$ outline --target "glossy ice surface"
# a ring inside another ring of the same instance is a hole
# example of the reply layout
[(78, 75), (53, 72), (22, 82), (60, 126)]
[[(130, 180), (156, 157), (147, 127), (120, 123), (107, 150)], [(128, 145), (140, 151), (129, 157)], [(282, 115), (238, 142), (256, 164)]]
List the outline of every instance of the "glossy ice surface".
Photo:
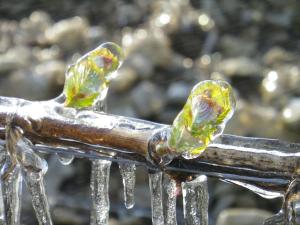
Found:
[(77, 108), (81, 108), (90, 107), (99, 99), (104, 99), (106, 96), (109, 82), (114, 77), (114, 72), (118, 69), (122, 62), (123, 58), (123, 54), (121, 48), (116, 44), (109, 42), (101, 45), (95, 49), (78, 59), (77, 62), (69, 67), (66, 73), (66, 77), (64, 89), (64, 94), (66, 98), (65, 106)]
[(194, 158), (200, 155), (205, 149), (211, 141), (221, 134), (228, 120), (232, 117), (235, 106), (235, 101), (231, 87), (226, 81), (218, 81), (208, 80), (199, 83), (194, 87), (183, 109), (177, 116), (173, 123), (168, 141), (169, 147), (178, 153), (182, 154), (186, 158)]

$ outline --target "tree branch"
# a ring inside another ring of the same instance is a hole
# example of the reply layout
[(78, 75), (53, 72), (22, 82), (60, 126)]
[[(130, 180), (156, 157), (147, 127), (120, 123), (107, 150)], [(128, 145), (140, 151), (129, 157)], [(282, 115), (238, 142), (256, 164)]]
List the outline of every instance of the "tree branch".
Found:
[[(0, 144), (4, 144), (5, 134), (4, 129), (7, 124), (7, 118), (12, 118), (12, 125), (21, 127), (24, 132), (24, 136), (33, 142), (35, 150), (40, 151), (72, 154), (78, 157), (103, 158), (115, 161), (133, 161), (138, 164), (145, 165), (153, 170), (159, 167), (150, 160), (149, 147), (153, 148), (157, 144), (165, 143), (166, 139), (162, 134), (161, 130), (167, 130), (168, 125), (160, 124), (142, 120), (84, 110), (78, 111), (72, 108), (68, 108), (53, 101), (33, 102), (12, 98), (0, 97)], [(269, 190), (283, 192), (292, 178), (299, 176), (300, 154), (300, 144), (291, 143), (270, 139), (241, 137), (230, 135), (222, 135), (204, 151), (202, 155), (196, 159), (188, 160), (178, 157), (161, 169), (172, 171), (203, 174), (229, 180), (235, 180)]]

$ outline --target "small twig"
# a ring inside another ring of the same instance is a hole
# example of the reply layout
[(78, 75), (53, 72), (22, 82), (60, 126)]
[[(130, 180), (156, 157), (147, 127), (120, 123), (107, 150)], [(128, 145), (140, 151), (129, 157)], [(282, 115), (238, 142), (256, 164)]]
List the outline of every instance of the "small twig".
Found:
[[(154, 123), (142, 120), (89, 111), (78, 111), (63, 106), (51, 101), (45, 102), (32, 102), (19, 99), (0, 97), (0, 139), (5, 140), (4, 130), (7, 116), (14, 112), (13, 123), (23, 129), (25, 137), (29, 139), (35, 146), (36, 150), (59, 153), (72, 154), (77, 157), (102, 158), (114, 161), (134, 161), (138, 164), (142, 164), (154, 169), (158, 166), (150, 163), (148, 149), (150, 144), (155, 145), (153, 138), (159, 134), (161, 130), (169, 126), (162, 124)], [(292, 178), (299, 175), (300, 155), (300, 144), (289, 143), (277, 140), (260, 138), (241, 137), (230, 135), (223, 135), (211, 144), (201, 156), (195, 159), (189, 160), (178, 157), (162, 169), (180, 172), (203, 174), (220, 178), (245, 182), (266, 189), (282, 192), (286, 190), (287, 185)], [(17, 102), (19, 108), (17, 112), (13, 111)]]

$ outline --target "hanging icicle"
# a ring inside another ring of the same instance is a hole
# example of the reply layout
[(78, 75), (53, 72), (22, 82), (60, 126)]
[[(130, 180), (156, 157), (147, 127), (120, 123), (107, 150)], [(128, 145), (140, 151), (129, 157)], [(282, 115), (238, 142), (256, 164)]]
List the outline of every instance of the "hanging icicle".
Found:
[(135, 164), (129, 163), (119, 163), (119, 167), (122, 178), (123, 185), (124, 191), (124, 199), (125, 207), (128, 209), (134, 208), (133, 207), (135, 203), (134, 195), (135, 187), (136, 176), (135, 175), (136, 168)]
[[(1, 188), (2, 186), (3, 204), (5, 213), (4, 218), (6, 224), (9, 225), (20, 225), (21, 200), (22, 186), (22, 180), (20, 168), (19, 166), (15, 166), (13, 170), (9, 169), (11, 168), (11, 163), (9, 159), (8, 160), (2, 169), (1, 173), (2, 177)], [(4, 180), (3, 176), (5, 176)]]
[[(49, 208), (43, 181), (43, 177), (48, 168), (46, 161), (37, 155), (30, 147), (31, 143), (27, 139), (23, 138), (23, 132), (21, 128), (8, 125), (6, 131), (6, 143), (9, 160), (6, 167), (2, 171), (3, 187), (3, 191), (5, 198), (5, 207), (11, 207), (11, 210), (5, 209), (7, 213), (12, 212), (11, 215), (6, 216), (7, 225), (14, 224), (19, 225), (20, 204), (21, 188), (21, 174), (23, 175), (28, 189), (32, 196), (32, 202), (38, 221), (40, 225), (52, 225)], [(13, 223), (10, 222), (10, 217), (14, 219)], [(11, 174), (11, 171), (15, 171), (15, 174)]]
[(94, 225), (106, 225), (108, 224), (109, 214), (110, 203), (109, 202), (109, 181), (110, 173), (111, 161), (103, 160), (94, 160), (96, 161), (92, 161), (91, 186), (92, 207), (91, 218), (91, 224)]
[(157, 172), (154, 172), (154, 174), (151, 170), (149, 173), (149, 182), (151, 199), (152, 215), (152, 225), (164, 225), (163, 207), (162, 204), (162, 173), (161, 171)]
[(202, 175), (191, 181), (187, 181), (182, 183), (182, 187), (183, 201), (184, 212), (185, 224), (188, 225), (208, 225), (208, 201), (209, 197), (208, 194), (207, 181), (207, 177), (203, 175)]
[(48, 170), (48, 166), (46, 161), (37, 155), (22, 138), (17, 144), (16, 148), (19, 154), (22, 154), (22, 159), (21, 163), (22, 174), (26, 184), (28, 190), (31, 195), (32, 199), (32, 203), (39, 225), (53, 225), (52, 220), (50, 215), (50, 211), (47, 197), (45, 192), (44, 181), (44, 176)]
[(177, 224), (176, 213), (176, 202), (177, 198), (176, 194), (177, 192), (176, 181), (169, 176), (168, 174), (164, 173), (163, 180), (163, 206), (164, 220), (164, 224), (167, 225), (175, 225)]

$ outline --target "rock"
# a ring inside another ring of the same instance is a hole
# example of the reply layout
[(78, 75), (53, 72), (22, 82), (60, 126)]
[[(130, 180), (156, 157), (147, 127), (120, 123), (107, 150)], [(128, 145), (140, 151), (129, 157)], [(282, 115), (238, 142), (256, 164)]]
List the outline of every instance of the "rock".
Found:
[(50, 81), (53, 86), (63, 86), (65, 79), (65, 72), (67, 67), (65, 63), (61, 61), (54, 60), (52, 61), (48, 61), (38, 65), (35, 68), (35, 73), (40, 75), (41, 76), (46, 77), (44, 78)]
[(171, 60), (171, 56), (172, 52), (171, 52), (169, 40), (167, 36), (159, 30), (152, 30), (148, 31), (144, 29), (137, 29), (131, 36), (132, 40), (130, 45), (128, 45), (127, 50), (129, 55), (128, 58), (132, 55), (136, 54), (143, 55), (143, 57), (149, 61), (150, 65), (159, 66), (167, 66)]
[(180, 81), (178, 82), (174, 82), (169, 85), (167, 92), (167, 97), (168, 103), (184, 106), (182, 105), (186, 102), (187, 98), (189, 95), (193, 86), (186, 83), (187, 82)]
[(176, 108), (170, 107), (166, 107), (162, 112), (161, 111), (157, 117), (158, 122), (169, 124), (172, 124), (177, 115), (180, 111), (182, 109), (183, 105), (180, 107)]
[(45, 37), (46, 39), (50, 44), (57, 45), (66, 51), (70, 51), (76, 49), (77, 49), (85, 45), (86, 45), (88, 29), (88, 25), (87, 21), (79, 17), (73, 17), (73, 18), (62, 20), (56, 23), (45, 31)]
[(108, 112), (117, 115), (119, 115), (131, 117), (137, 117), (137, 114), (132, 105), (132, 101), (125, 95), (121, 97), (120, 98), (119, 93), (112, 95), (111, 96), (109, 92), (108, 95), (108, 102), (107, 100), (108, 108)]
[(217, 71), (221, 72), (230, 77), (235, 76), (260, 76), (261, 74), (261, 67), (259, 63), (254, 60), (251, 59), (246, 57), (238, 57), (236, 58), (230, 58), (222, 60), (217, 66)]
[(263, 57), (263, 62), (268, 65), (272, 65), (278, 63), (288, 62), (294, 60), (295, 56), (291, 53), (290, 53), (284, 49), (280, 47), (274, 47), (267, 51)]
[(270, 106), (264, 106), (256, 104), (244, 102), (240, 99), (237, 103), (235, 114), (225, 128), (224, 133), (233, 133), (237, 135), (246, 136), (262, 137), (271, 138), (283, 138), (284, 133), (280, 124), (280, 115), (277, 110)]
[(220, 43), (221, 47), (221, 48), (226, 55), (230, 57), (243, 56), (249, 56), (253, 55), (256, 51), (256, 47), (257, 43), (253, 40), (244, 39), (229, 35), (224, 35), (221, 39)]
[(87, 36), (89, 45), (94, 47), (95, 46), (99, 45), (99, 43), (101, 43), (105, 42), (105, 38), (107, 40), (108, 38), (106, 36), (106, 31), (104, 27), (100, 26), (92, 26), (88, 28), (88, 32)]
[(285, 93), (294, 94), (300, 94), (300, 70), (299, 66), (296, 66), (292, 64), (281, 64), (275, 67), (276, 70), (267, 71), (266, 75), (262, 82), (262, 94), (263, 100), (276, 106), (282, 106), (282, 103), (285, 104), (289, 96)]
[(117, 18), (118, 16), (118, 22), (121, 27), (135, 24), (140, 23), (144, 14), (143, 14), (144, 12), (140, 10), (137, 4), (125, 4), (118, 7)]
[(18, 31), (19, 27), (17, 22), (15, 21), (9, 21), (3, 20), (5, 21), (0, 20), (0, 53), (2, 53), (8, 51), (9, 48), (15, 45), (15, 38), (16, 34)]
[(21, 20), (20, 24), (20, 28), (22, 31), (20, 36), (18, 36), (18, 43), (27, 44), (39, 43), (42, 44), (46, 41), (45, 40), (44, 34), (45, 30), (51, 26), (52, 22), (49, 15), (46, 12), (42, 11), (35, 11), (28, 17), (30, 18), (25, 18)]
[(117, 72), (117, 77), (112, 80), (111, 84), (110, 88), (111, 86), (112, 91), (120, 92), (124, 92), (129, 90), (131, 86), (135, 83), (138, 78), (136, 71), (131, 68), (127, 66), (122, 66)]
[(227, 209), (222, 212), (219, 216), (217, 221), (217, 225), (261, 225), (265, 220), (273, 215), (269, 212), (264, 210), (258, 209), (237, 208), (235, 209)]
[(53, 222), (54, 220), (56, 224), (68, 224), (77, 225), (88, 224), (89, 220), (89, 218), (86, 213), (84, 215), (84, 212), (80, 211), (76, 211), (76, 210), (65, 207), (55, 207), (52, 214), (53, 216)]
[(282, 114), (283, 120), (286, 126), (298, 132), (300, 127), (300, 97), (298, 97), (290, 100), (286, 106), (282, 111)]
[(234, 209), (228, 209), (223, 211), (219, 216), (216, 225), (261, 225), (264, 221), (266, 219), (272, 216), (273, 215), (269, 212), (264, 210), (256, 209), (241, 208), (238, 208)]
[(43, 62), (48, 61), (55, 60), (59, 58), (61, 54), (61, 49), (56, 46), (51, 46), (50, 48), (46, 48), (34, 47), (32, 50), (33, 56), (34, 56), (36, 61), (39, 62)]
[(124, 63), (124, 66), (127, 65), (130, 67), (132, 67), (132, 69), (136, 71), (137, 75), (142, 79), (149, 79), (153, 73), (154, 67), (153, 63), (142, 54), (138, 53), (134, 54), (131, 54), (128, 58)]
[(34, 71), (30, 70), (19, 70), (14, 72), (9, 76), (1, 79), (0, 86), (0, 95), (17, 97), (26, 99), (31, 100), (46, 100), (55, 97), (53, 93), (53, 88), (51, 78), (38, 74), (34, 73)]
[(25, 68), (29, 63), (31, 57), (31, 53), (29, 48), (21, 46), (20, 46), (13, 48), (9, 49), (9, 51), (5, 53), (0, 55), (0, 74), (6, 74), (10, 72), (18, 69)]
[(266, 21), (273, 25), (275, 25), (279, 27), (288, 28), (290, 26), (292, 19), (292, 17), (293, 15), (291, 10), (288, 11), (286, 10), (283, 12), (270, 12), (265, 16)]
[(152, 83), (148, 81), (143, 81), (137, 86), (132, 90), (130, 95), (133, 103), (137, 112), (141, 117), (146, 118), (154, 115), (160, 113), (163, 108), (165, 104), (165, 98), (161, 90)]

